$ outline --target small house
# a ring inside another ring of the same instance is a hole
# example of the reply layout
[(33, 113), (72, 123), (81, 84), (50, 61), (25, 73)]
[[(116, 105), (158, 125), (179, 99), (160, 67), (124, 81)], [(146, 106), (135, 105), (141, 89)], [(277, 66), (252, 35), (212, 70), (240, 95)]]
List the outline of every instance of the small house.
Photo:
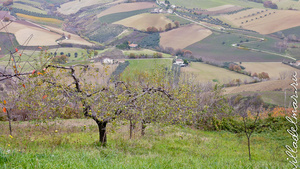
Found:
[(167, 12), (167, 13), (172, 14), (173, 12), (173, 10), (172, 9), (168, 9)]
[(184, 64), (184, 61), (181, 59), (176, 59), (175, 64), (179, 65)]
[(138, 44), (129, 44), (129, 47), (132, 48), (137, 48), (138, 46)]
[(152, 12), (150, 13), (155, 13), (153, 14), (159, 13), (159, 8), (156, 8), (150, 11)]
[(102, 61), (103, 64), (114, 64), (114, 60), (109, 58), (104, 58)]
[(297, 66), (300, 66), (300, 60), (296, 61), (297, 62), (293, 65)]

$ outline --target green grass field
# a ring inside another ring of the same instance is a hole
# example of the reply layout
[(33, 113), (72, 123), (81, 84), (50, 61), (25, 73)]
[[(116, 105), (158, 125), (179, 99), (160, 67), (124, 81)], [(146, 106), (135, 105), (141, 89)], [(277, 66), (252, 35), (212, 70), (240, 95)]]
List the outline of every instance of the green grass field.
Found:
[[(133, 53), (137, 55), (142, 54), (148, 54), (146, 55), (151, 56), (155, 53), (157, 53), (157, 51), (155, 51), (147, 49), (143, 49), (141, 50), (129, 50), (123, 51), (124, 55), (129, 56), (130, 53)], [(172, 57), (172, 55), (168, 54), (162, 53), (162, 55), (164, 58), (168, 58)]]
[(41, 3), (36, 1), (26, 0), (18, 0), (16, 1), (22, 2), (33, 5), (39, 7), (41, 7)]
[(140, 10), (132, 11), (128, 12), (124, 12), (112, 14), (101, 17), (98, 19), (103, 23), (107, 23), (109, 24), (117, 21), (122, 20), (129, 17), (140, 14), (149, 12), (150, 11), (152, 10), (150, 9), (144, 9)]
[(211, 1), (203, 0), (169, 0), (171, 4), (174, 4), (178, 6), (184, 6), (187, 8), (200, 8), (204, 9), (211, 8), (224, 5), (237, 5), (245, 7), (252, 7), (259, 8), (263, 8), (263, 5), (259, 3), (256, 3), (248, 1), (232, 0), (209, 0)]
[(139, 59), (127, 60), (131, 63), (130, 64), (125, 70), (122, 74), (122, 78), (126, 78), (125, 79), (129, 78), (134, 79), (135, 77), (135, 73), (138, 72), (142, 72), (146, 71), (151, 74), (152, 71), (153, 73), (153, 70), (158, 69), (162, 67), (166, 67), (171, 68), (172, 63), (172, 59), (167, 59)]
[(124, 168), (155, 168), (159, 169), (164, 168), (198, 168), (213, 169), (220, 168), (224, 169), (247, 168), (287, 168), (292, 166), (287, 162), (284, 145), (291, 143), (291, 138), (286, 131), (269, 132), (257, 134), (255, 132), (251, 138), (252, 161), (248, 161), (247, 140), (243, 133), (237, 134), (221, 131), (220, 132), (195, 130), (185, 127), (174, 126), (162, 127), (151, 125), (146, 128), (146, 133), (144, 137), (140, 137), (140, 132), (135, 131), (134, 136), (130, 141), (129, 136), (128, 125), (116, 126), (108, 125), (108, 144), (105, 148), (97, 145), (98, 135), (97, 126), (92, 120), (81, 120), (63, 120), (52, 122), (45, 124), (29, 122), (13, 122), (13, 138), (9, 137), (7, 122), (0, 122), (1, 129), (0, 134), (0, 168), (6, 169), (15, 168), (87, 168), (117, 169)]

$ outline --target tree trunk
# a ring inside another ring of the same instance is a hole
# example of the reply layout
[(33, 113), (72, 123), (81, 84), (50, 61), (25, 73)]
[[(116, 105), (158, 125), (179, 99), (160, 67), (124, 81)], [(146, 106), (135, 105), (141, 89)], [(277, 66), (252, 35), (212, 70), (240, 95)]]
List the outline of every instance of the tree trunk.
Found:
[(146, 125), (144, 120), (142, 120), (141, 125), (141, 135), (144, 136), (145, 134)]
[(7, 114), (9, 122), (9, 128), (11, 137), (12, 136), (12, 132), (11, 121), (11, 115), (7, 109)]
[(99, 130), (99, 139), (101, 140), (99, 140), (102, 146), (105, 146), (107, 142), (106, 132), (106, 128), (107, 122), (103, 122), (97, 121), (97, 123)]
[(134, 129), (134, 125), (131, 119), (130, 120), (130, 139), (132, 139), (133, 129)]
[(251, 136), (247, 137), (248, 141), (248, 148), (249, 156), (249, 160), (251, 160), (251, 156), (250, 147), (250, 137)]

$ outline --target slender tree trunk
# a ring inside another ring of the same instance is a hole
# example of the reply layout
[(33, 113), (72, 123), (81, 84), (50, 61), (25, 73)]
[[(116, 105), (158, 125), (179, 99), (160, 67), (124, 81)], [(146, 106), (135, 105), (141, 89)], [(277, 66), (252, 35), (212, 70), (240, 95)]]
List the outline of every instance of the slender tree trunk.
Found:
[(106, 130), (107, 122), (103, 122), (97, 121), (97, 123), (99, 130), (99, 139), (101, 140), (99, 140), (102, 146), (105, 146), (107, 142)]
[(141, 125), (141, 135), (144, 136), (145, 134), (146, 125), (144, 120), (142, 120)]
[(248, 142), (248, 148), (249, 156), (249, 160), (251, 160), (251, 156), (250, 147), (250, 136), (247, 136)]
[(12, 131), (11, 122), (11, 115), (9, 111), (10, 110), (7, 110), (7, 114), (9, 122), (9, 125), (10, 135), (12, 135)]
[(131, 119), (130, 120), (130, 139), (132, 139), (133, 132), (134, 126), (134, 125)]

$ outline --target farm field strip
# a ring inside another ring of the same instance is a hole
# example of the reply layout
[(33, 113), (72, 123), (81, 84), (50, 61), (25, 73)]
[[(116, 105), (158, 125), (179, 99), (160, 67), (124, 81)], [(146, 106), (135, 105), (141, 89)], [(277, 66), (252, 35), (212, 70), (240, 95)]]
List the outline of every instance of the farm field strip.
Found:
[(187, 67), (185, 67), (181, 68), (181, 72), (190, 74), (194, 75), (194, 82), (197, 83), (202, 83), (213, 82), (213, 80), (216, 80), (221, 83), (228, 83), (232, 81), (233, 80), (240, 79), (242, 83), (245, 79), (246, 80), (249, 82), (253, 80), (251, 77), (241, 74), (222, 68), (206, 64), (197, 62), (193, 62)]
[(246, 7), (250, 7), (261, 8), (264, 6), (260, 3), (257, 3), (249, 1), (231, 0), (209, 0), (211, 1), (203, 0), (169, 0), (171, 4), (174, 4), (178, 6), (184, 6), (187, 8), (193, 9), (194, 8), (198, 8), (205, 9), (212, 8), (225, 5), (236, 5)]
[[(124, 55), (129, 55), (131, 53), (138, 54), (136, 55), (143, 54), (148, 54), (146, 55), (151, 56), (155, 53), (157, 53), (157, 51), (155, 51), (147, 49), (142, 49), (144, 50), (129, 50), (123, 51)], [(162, 53), (162, 56), (168, 58), (173, 57), (169, 54)], [(158, 53), (160, 53), (159, 51)]]
[(143, 13), (145, 14), (141, 14), (130, 17), (113, 23), (114, 24), (118, 24), (123, 25), (127, 27), (132, 27), (139, 30), (145, 30), (149, 27), (155, 26), (158, 30), (159, 29), (165, 30), (165, 25), (169, 23), (172, 23), (173, 28), (175, 26), (174, 23), (163, 14), (157, 14)]
[(125, 3), (119, 4), (115, 6), (113, 6), (105, 10), (96, 16), (99, 18), (103, 16), (116, 13), (127, 12), (137, 10), (152, 8), (156, 6), (156, 4), (151, 2), (138, 2), (134, 3)]
[(94, 5), (108, 3), (114, 1), (112, 0), (81, 0), (77, 0), (73, 1), (70, 1), (59, 6), (61, 7), (57, 9), (57, 11), (65, 15), (73, 14), (74, 13), (78, 12), (81, 8)]
[(39, 13), (43, 14), (47, 14), (47, 12), (38, 8), (33, 7), (33, 6), (21, 4), (22, 3), (15, 3), (11, 6), (14, 8), (16, 8), (28, 11)]

